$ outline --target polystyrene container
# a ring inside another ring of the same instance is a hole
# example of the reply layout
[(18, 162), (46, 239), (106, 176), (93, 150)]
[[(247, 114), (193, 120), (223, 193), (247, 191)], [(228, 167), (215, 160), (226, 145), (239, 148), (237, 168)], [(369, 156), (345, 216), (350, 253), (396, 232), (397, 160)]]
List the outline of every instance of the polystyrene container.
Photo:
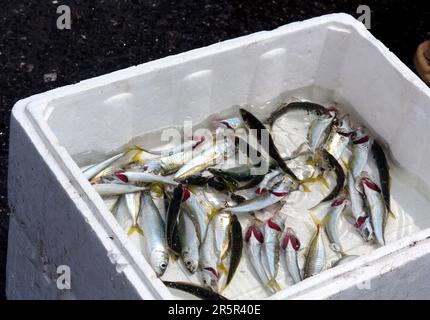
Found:
[[(430, 298), (428, 270), (430, 263), (430, 215), (427, 208), (430, 201), (428, 160), (430, 156), (429, 140), (430, 90), (393, 54), (352, 17), (344, 14), (333, 14), (284, 26), (272, 31), (265, 31), (133, 67), (33, 96), (17, 102), (12, 111), (9, 168), (9, 198), (11, 210), (7, 270), (7, 295), (9, 299), (32, 298), (102, 298), (169, 299), (177, 297), (189, 297), (167, 289), (155, 275), (150, 266), (107, 210), (102, 200), (80, 172), (79, 165), (104, 158), (134, 138), (163, 127), (182, 124), (184, 120), (203, 121), (209, 115), (235, 105), (251, 104), (256, 106), (279, 100), (292, 92), (306, 94), (305, 98), (315, 101), (344, 101), (349, 111), (366, 124), (381, 141), (390, 146), (393, 161), (407, 172), (392, 191), (393, 198), (405, 214), (402, 228), (386, 246), (374, 250), (347, 264), (330, 269), (270, 297), (274, 299), (407, 298)], [(69, 266), (71, 273), (71, 290), (62, 290), (57, 287), (57, 267), (61, 265)], [(269, 297), (258, 287), (251, 289), (252, 295), (232, 294), (230, 298)], [(244, 285), (246, 281), (235, 281), (233, 287)]]

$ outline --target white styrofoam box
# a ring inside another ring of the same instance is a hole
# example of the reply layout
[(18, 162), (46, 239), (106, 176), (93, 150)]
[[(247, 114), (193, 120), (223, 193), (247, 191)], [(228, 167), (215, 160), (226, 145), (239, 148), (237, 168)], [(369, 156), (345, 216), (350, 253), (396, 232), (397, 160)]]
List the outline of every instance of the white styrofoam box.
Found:
[[(333, 268), (273, 295), (273, 299), (412, 298), (430, 298), (430, 282), (427, 272), (430, 261), (430, 218), (425, 210), (429, 202), (428, 184), (430, 173), (426, 165), (430, 155), (428, 122), (430, 113), (430, 90), (404, 64), (352, 17), (344, 14), (333, 14), (283, 26), (273, 31), (265, 31), (133, 67), (33, 96), (17, 102), (12, 112), (9, 169), (9, 198), (11, 209), (7, 271), (7, 298), (90, 298), (169, 299), (176, 297), (156, 276), (149, 265), (107, 211), (102, 200), (81, 174), (78, 165), (102, 159), (136, 137), (163, 127), (182, 124), (187, 118), (199, 123), (209, 115), (234, 105), (252, 104), (259, 105), (285, 97), (286, 93), (309, 87), (307, 99), (319, 100), (319, 92), (324, 91), (330, 100), (347, 100), (352, 112), (390, 147), (394, 161), (409, 172), (405, 179), (407, 193), (399, 201), (414, 226), (399, 235), (398, 239), (347, 264)], [(56, 287), (56, 267), (67, 264), (71, 270), (71, 289), (66, 293)], [(371, 280), (370, 287), (359, 285)]]

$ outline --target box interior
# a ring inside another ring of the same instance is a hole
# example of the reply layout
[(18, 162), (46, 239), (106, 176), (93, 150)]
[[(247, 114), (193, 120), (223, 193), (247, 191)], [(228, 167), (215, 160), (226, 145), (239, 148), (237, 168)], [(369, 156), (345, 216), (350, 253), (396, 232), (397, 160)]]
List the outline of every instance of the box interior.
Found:
[[(389, 53), (384, 53), (352, 25), (335, 22), (326, 22), (301, 28), (293, 26), (280, 28), (270, 33), (262, 32), (257, 34), (246, 43), (243, 37), (238, 45), (231, 41), (217, 50), (192, 54), (190, 58), (177, 58), (174, 63), (147, 71), (143, 68), (141, 73), (132, 77), (86, 90), (50, 101), (44, 111), (44, 117), (61, 146), (65, 148), (79, 166), (102, 160), (135, 138), (162, 128), (181, 124), (188, 119), (197, 124), (213, 114), (235, 105), (251, 104), (258, 115), (259, 106), (269, 104), (274, 106), (281, 100), (294, 94), (319, 103), (337, 102), (363, 124), (390, 149), (395, 168), (392, 172), (392, 200), (399, 214), (387, 231), (388, 243), (430, 226), (430, 217), (426, 209), (430, 203), (429, 174), (426, 165), (429, 154), (430, 131), (426, 130), (429, 116), (429, 96), (417, 89), (395, 65)], [(224, 293), (231, 298), (263, 298), (269, 295), (254, 278), (239, 270), (231, 285)], [(155, 133), (143, 143), (150, 148), (158, 140)], [(288, 287), (290, 279), (281, 273), (279, 280), (283, 287)], [(242, 261), (242, 268), (247, 268), (247, 261)], [(190, 297), (174, 291), (179, 297)], [(175, 271), (167, 277), (176, 275)]]

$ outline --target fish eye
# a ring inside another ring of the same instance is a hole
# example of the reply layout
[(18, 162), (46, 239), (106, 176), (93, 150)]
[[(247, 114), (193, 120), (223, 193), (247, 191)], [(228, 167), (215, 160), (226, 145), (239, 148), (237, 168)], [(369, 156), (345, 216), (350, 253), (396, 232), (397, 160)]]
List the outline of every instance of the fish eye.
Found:
[(186, 264), (188, 266), (192, 265), (191, 264), (191, 261), (187, 261)]
[(163, 262), (163, 263), (160, 264), (160, 268), (163, 269), (165, 269), (167, 266), (167, 264)]

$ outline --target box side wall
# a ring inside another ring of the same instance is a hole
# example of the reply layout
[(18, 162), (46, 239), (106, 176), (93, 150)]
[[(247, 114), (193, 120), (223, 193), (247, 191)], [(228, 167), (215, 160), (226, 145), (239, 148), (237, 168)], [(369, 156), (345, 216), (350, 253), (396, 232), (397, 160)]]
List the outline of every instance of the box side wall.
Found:
[(126, 276), (128, 265), (124, 266), (122, 270), (117, 270), (118, 266), (111, 262), (108, 252), (100, 240), (100, 236), (95, 233), (88, 218), (75, 206), (74, 198), (80, 195), (76, 194), (72, 198), (67, 190), (67, 181), (60, 181), (58, 174), (49, 168), (39, 149), (44, 147), (34, 136), (30, 138), (14, 116), (11, 122), (11, 139), (9, 161), (9, 177), (8, 181), (9, 201), (12, 213), (9, 240), (7, 271), (7, 288), (8, 298), (30, 298), (34, 299), (45, 298), (53, 299), (60, 298), (64, 292), (56, 289), (57, 267), (62, 264), (71, 268), (71, 287), (74, 297), (81, 299), (103, 298), (107, 299), (118, 298), (137, 299), (141, 297)]
[[(52, 101), (46, 111), (46, 116), (49, 125), (61, 144), (67, 149), (72, 156), (90, 151), (105, 153), (116, 149), (134, 137), (150, 131), (173, 125), (182, 125), (184, 120), (192, 119), (195, 124), (202, 121), (209, 115), (238, 104), (251, 104), (260, 105), (271, 99), (275, 99), (287, 91), (309, 86), (313, 83), (316, 72), (319, 67), (319, 59), (325, 40), (326, 28), (313, 26), (292, 32), (286, 32), (269, 37), (261, 41), (253, 41), (251, 36), (248, 44), (217, 52), (200, 56), (193, 52), (187, 53), (191, 58), (178, 59), (176, 64), (171, 65), (147, 72), (143, 71), (141, 75), (83, 92), (79, 94)], [(145, 141), (150, 147), (151, 141)]]

